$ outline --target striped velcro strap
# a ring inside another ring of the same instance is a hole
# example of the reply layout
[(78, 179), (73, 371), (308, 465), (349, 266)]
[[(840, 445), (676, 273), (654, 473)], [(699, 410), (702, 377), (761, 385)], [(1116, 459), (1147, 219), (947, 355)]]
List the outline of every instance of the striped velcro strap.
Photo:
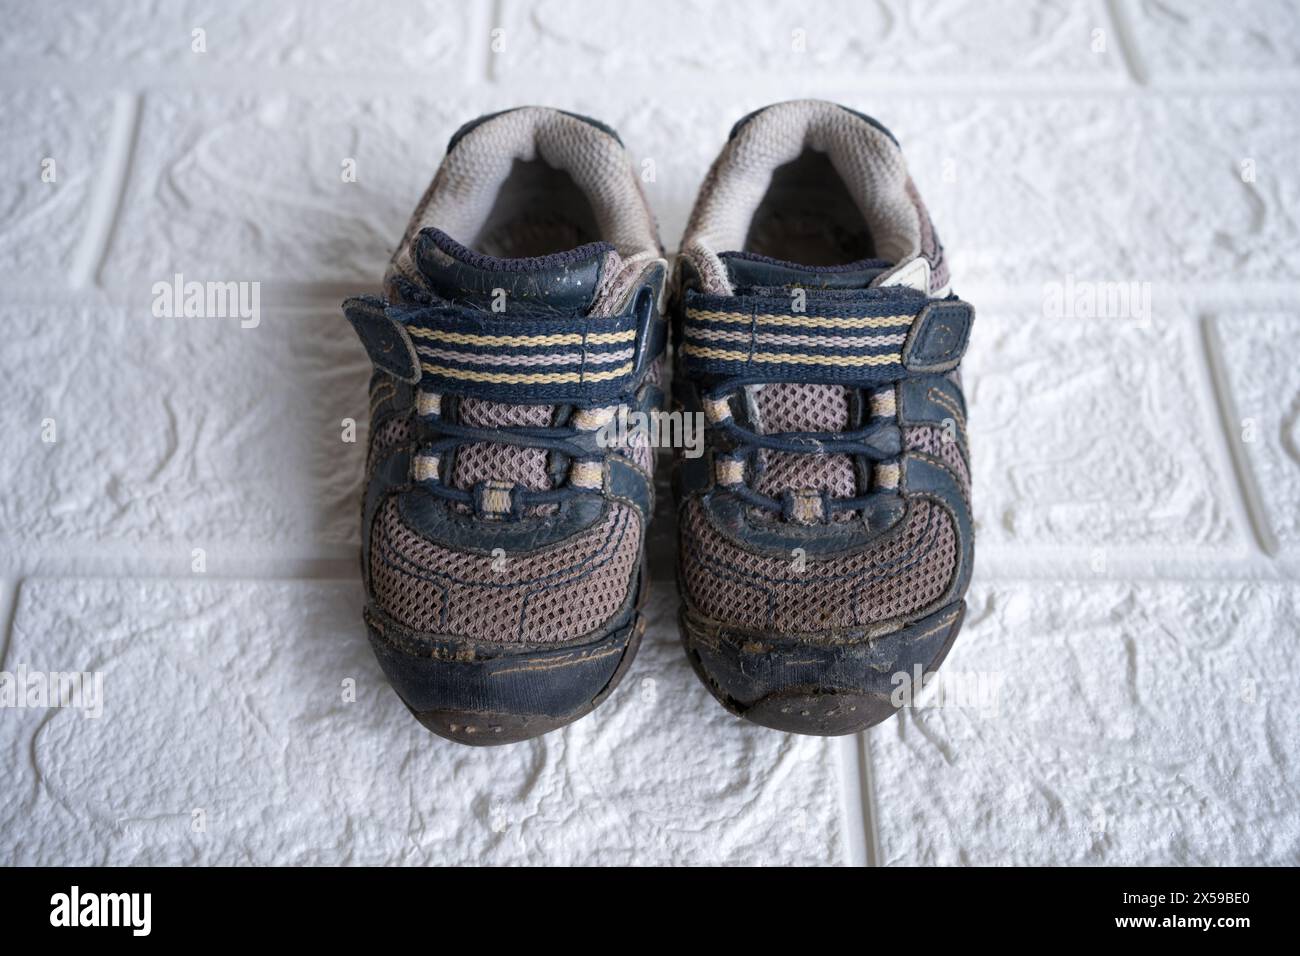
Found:
[(927, 369), (959, 362), (973, 311), (959, 300), (930, 300), (917, 291), (897, 286), (844, 293), (808, 292), (799, 312), (791, 295), (716, 296), (690, 292), (687, 296), (680, 351), (686, 372), (704, 379), (734, 378), (768, 382), (832, 383), (867, 386), (903, 379), (909, 369), (920, 369), (911, 352), (914, 341), (924, 340)]
[(389, 309), (389, 317), (405, 326), (420, 364), (421, 386), (452, 394), (483, 397), (502, 402), (588, 405), (611, 400), (633, 389), (637, 355), (638, 315), (593, 317), (522, 314), (518, 311), (497, 315), (454, 305), (415, 309)]

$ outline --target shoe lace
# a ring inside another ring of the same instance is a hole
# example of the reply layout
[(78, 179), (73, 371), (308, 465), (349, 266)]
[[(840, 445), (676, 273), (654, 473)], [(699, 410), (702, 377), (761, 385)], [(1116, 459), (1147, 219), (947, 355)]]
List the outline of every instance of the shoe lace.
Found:
[[(794, 490), (787, 490), (780, 499), (757, 491), (744, 477), (744, 464), (752, 461), (761, 449), (790, 454), (860, 456), (874, 463), (886, 462), (899, 456), (902, 448), (902, 433), (895, 420), (886, 419), (849, 431), (819, 431), (759, 432), (738, 423), (730, 413), (730, 397), (749, 385), (765, 384), (753, 378), (739, 378), (721, 381), (703, 395), (710, 427), (726, 451), (721, 456), (724, 460), (741, 464), (734, 473), (735, 479), (723, 487), (750, 506), (766, 511), (790, 514)], [(894, 491), (876, 488), (864, 494), (839, 498), (824, 491), (818, 494), (825, 513), (840, 511), (857, 511), (871, 506)]]

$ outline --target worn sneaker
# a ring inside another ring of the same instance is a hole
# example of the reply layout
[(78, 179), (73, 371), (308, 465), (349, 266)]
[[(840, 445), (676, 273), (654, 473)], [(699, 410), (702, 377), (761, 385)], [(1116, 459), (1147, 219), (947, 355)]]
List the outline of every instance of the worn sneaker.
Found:
[(965, 407), (958, 370), (974, 314), (970, 306), (951, 295), (941, 246), (891, 133), (868, 117), (827, 102), (799, 101), (770, 106), (740, 120), (708, 175), (687, 227), (673, 288), (674, 399), (684, 410), (702, 413), (707, 424), (707, 455), (674, 461), (674, 489), (679, 498), (681, 629), (688, 655), (702, 680), (725, 707), (754, 722), (782, 730), (823, 735), (855, 732), (887, 718), (943, 659), (959, 630), (973, 558)]
[(615, 132), (593, 120), (549, 109), (522, 108), (473, 120), (453, 136), (440, 169), (419, 204), (385, 278), (385, 299), (362, 295), (343, 305), (375, 367), (370, 386), (371, 430), (362, 521), (362, 566), (367, 595), (365, 619), (378, 661), (402, 699), (424, 725), (443, 737), (469, 744), (501, 744), (533, 737), (581, 718), (613, 691), (634, 655), (644, 626), (637, 612), (647, 592), (642, 547), (652, 506), (651, 448), (606, 446), (601, 429), (622, 405), (645, 412), (661, 404), (660, 371), (666, 324), (659, 305), (667, 272), (653, 220), (627, 155)]

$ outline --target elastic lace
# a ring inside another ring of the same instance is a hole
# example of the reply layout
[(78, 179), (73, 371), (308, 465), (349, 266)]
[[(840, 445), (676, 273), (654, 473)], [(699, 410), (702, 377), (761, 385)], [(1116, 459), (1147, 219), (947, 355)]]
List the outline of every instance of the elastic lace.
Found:
[[(750, 458), (760, 449), (796, 454), (860, 456), (874, 462), (886, 461), (900, 456), (902, 443), (901, 429), (893, 421), (884, 421), (848, 432), (800, 432), (760, 433), (739, 424), (729, 417), (721, 421), (710, 423), (710, 427), (728, 438), (733, 443), (728, 457)], [(727, 486), (726, 490), (751, 506), (770, 511), (783, 512), (787, 507), (783, 500), (758, 492), (746, 483)], [(828, 511), (855, 511), (868, 507), (890, 493), (877, 490), (847, 498), (823, 494), (822, 498)], [(713, 399), (726, 397), (746, 385), (755, 384), (752, 378), (726, 381), (711, 389), (705, 397)]]

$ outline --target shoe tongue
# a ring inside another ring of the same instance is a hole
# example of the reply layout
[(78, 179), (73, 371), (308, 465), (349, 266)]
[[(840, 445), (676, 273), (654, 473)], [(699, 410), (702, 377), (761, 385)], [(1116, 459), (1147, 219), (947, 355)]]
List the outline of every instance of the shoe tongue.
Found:
[(508, 313), (512, 305), (525, 304), (537, 310), (567, 313), (586, 313), (596, 297), (606, 262), (614, 247), (604, 242), (589, 243), (567, 251), (543, 256), (522, 258), (499, 258), (474, 252), (438, 229), (426, 228), (417, 236), (414, 261), (422, 276), (433, 292), (444, 299)]
[(719, 256), (734, 289), (798, 286), (805, 288), (836, 290), (865, 289), (877, 278), (892, 267), (892, 263), (881, 259), (868, 259), (842, 265), (824, 266), (809, 266), (745, 252), (721, 252)]

